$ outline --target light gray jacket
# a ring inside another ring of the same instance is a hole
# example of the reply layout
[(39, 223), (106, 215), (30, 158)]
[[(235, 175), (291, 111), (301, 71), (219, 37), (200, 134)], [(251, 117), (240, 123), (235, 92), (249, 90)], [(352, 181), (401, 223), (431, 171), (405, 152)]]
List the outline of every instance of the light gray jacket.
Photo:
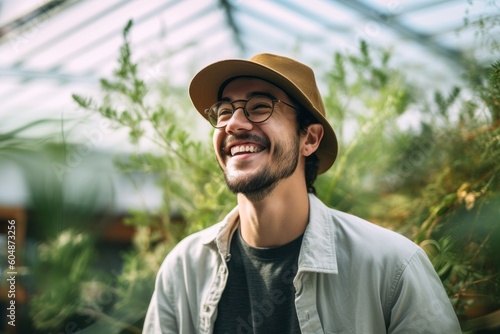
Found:
[[(310, 220), (305, 232), (298, 261), (298, 271), (293, 281), (296, 291), (295, 305), (302, 333), (402, 333), (437, 333), (448, 334), (461, 333), (458, 321), (440, 280), (423, 250), (403, 236), (351, 215), (328, 208), (315, 195), (309, 195), (310, 207)], [(229, 249), (232, 236), (237, 227), (238, 211), (236, 207), (223, 221), (207, 229), (185, 238), (167, 256), (158, 273), (155, 288), (145, 321), (143, 333), (212, 333), (217, 313), (217, 307), (228, 277), (226, 261), (230, 259)]]

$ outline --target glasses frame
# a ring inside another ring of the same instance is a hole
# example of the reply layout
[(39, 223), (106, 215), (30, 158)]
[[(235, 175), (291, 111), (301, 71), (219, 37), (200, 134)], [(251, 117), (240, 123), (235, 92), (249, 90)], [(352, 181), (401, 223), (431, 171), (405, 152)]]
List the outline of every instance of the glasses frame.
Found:
[[(250, 122), (254, 124), (258, 124), (262, 123), (266, 121), (271, 117), (274, 112), (276, 103), (280, 102), (296, 110), (298, 109), (296, 107), (275, 97), (261, 94), (255, 95), (246, 100), (240, 99), (241, 100), (228, 101), (222, 100), (215, 103), (209, 108), (205, 109), (205, 114), (207, 114), (209, 122), (214, 128), (219, 129), (225, 128), (235, 113), (237, 109), (242, 109), (246, 119)], [(249, 118), (249, 114), (246, 108), (248, 101), (256, 97), (265, 97), (270, 99), (272, 103), (272, 107), (271, 111), (268, 116), (264, 120), (258, 121), (254, 121)], [(210, 110), (216, 105), (223, 102), (228, 102), (232, 107), (232, 112), (231, 116), (225, 124), (221, 126), (216, 126), (218, 125), (212, 123), (213, 118), (210, 117)], [(235, 107), (234, 103), (238, 102), (244, 102), (244, 106)]]

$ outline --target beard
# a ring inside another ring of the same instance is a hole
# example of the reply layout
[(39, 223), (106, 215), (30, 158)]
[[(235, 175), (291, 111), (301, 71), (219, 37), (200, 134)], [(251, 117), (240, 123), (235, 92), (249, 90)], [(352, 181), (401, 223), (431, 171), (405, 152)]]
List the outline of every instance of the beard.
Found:
[[(227, 171), (224, 171), (224, 176), (227, 186), (231, 192), (236, 194), (240, 193), (252, 201), (260, 201), (270, 194), (274, 188), (278, 185), (280, 181), (292, 175), (297, 167), (299, 159), (299, 151), (300, 143), (298, 137), (294, 137), (291, 143), (287, 144), (283, 141), (275, 145), (275, 149), (268, 163), (262, 165), (249, 175), (242, 176), (240, 175), (236, 177), (229, 175)], [(248, 138), (239, 138), (243, 140)]]

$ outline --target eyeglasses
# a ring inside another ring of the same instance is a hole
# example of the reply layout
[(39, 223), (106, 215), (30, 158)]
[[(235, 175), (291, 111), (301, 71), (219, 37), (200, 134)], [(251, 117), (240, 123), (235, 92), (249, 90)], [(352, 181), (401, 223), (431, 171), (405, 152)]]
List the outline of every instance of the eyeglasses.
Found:
[[(262, 123), (269, 119), (274, 111), (275, 103), (280, 102), (294, 109), (297, 109), (295, 107), (278, 99), (263, 95), (256, 95), (246, 100), (236, 100), (231, 102), (227, 101), (218, 101), (204, 112), (208, 115), (208, 119), (213, 127), (217, 128), (221, 128), (225, 127), (237, 109), (242, 108), (245, 116), (251, 123)], [(233, 105), (237, 102), (245, 102), (244, 106), (236, 107)]]

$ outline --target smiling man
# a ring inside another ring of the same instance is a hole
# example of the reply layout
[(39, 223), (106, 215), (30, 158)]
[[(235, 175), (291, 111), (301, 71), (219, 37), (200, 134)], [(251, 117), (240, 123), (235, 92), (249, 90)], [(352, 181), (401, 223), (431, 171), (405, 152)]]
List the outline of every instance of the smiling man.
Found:
[(305, 65), (289, 58), (268, 54), (259, 54), (248, 60), (225, 60), (207, 66), (192, 79), (190, 95), (195, 107), (215, 128), (213, 139), (214, 151), (229, 189), (236, 194), (238, 205), (222, 222), (186, 238), (169, 253), (158, 274), (155, 289), (144, 324), (144, 333), (443, 333), (461, 333), (457, 319), (437, 274), (423, 251), (408, 239), (351, 215), (328, 208), (315, 196), (313, 184), (317, 175), (331, 168), (337, 154), (337, 142), (334, 131), (325, 117), (325, 110), (312, 70)]

